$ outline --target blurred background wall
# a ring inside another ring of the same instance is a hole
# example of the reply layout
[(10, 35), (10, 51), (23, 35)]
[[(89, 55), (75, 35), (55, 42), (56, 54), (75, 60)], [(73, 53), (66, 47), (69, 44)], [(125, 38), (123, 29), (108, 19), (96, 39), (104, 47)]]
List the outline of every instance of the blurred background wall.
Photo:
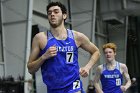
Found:
[[(117, 52), (116, 59), (121, 62), (127, 64), (129, 72), (132, 77), (140, 78), (140, 62), (139, 64), (140, 58), (140, 26), (139, 28), (140, 20), (140, 0), (1, 0), (0, 7), (0, 77), (2, 78), (12, 76), (15, 80), (19, 80), (18, 77), (23, 77), (23, 80), (20, 81), (24, 83), (24, 93), (30, 93), (32, 89), (32, 93), (46, 93), (46, 86), (43, 84), (41, 75), (39, 70), (35, 75), (31, 75), (28, 73), (26, 65), (31, 49), (30, 49), (33, 36), (37, 33), (41, 31), (45, 31), (49, 29), (49, 25), (47, 17), (46, 8), (47, 4), (52, 1), (59, 1), (66, 5), (68, 12), (68, 17), (66, 21), (66, 27), (83, 33), (99, 48), (101, 52), (101, 56), (98, 63), (94, 66), (90, 73), (89, 77), (82, 79), (84, 86), (85, 91), (88, 85), (89, 80), (94, 80), (95, 69), (97, 65), (104, 63), (104, 58), (102, 49), (102, 45), (107, 42), (112, 42), (116, 43), (118, 47)], [(80, 66), (84, 66), (87, 62), (90, 56), (85, 50), (79, 49), (79, 62)], [(32, 85), (30, 90), (29, 87), (30, 87), (29, 80), (33, 80)]]

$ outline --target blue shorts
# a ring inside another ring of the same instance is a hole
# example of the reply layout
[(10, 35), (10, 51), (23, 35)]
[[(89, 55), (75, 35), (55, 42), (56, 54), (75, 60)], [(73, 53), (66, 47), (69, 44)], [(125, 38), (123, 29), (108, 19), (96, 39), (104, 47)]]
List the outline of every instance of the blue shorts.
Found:
[(83, 89), (82, 82), (79, 80), (77, 80), (70, 85), (64, 88), (56, 89), (51, 89), (47, 88), (47, 93), (75, 93), (81, 91), (80, 93), (85, 93)]

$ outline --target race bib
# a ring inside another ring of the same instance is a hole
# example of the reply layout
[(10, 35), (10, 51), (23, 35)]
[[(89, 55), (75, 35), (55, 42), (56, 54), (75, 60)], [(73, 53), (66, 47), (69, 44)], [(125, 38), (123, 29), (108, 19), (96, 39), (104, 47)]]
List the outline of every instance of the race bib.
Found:
[(80, 87), (80, 80), (75, 80), (77, 81), (73, 82), (73, 89), (81, 88)]
[(120, 86), (121, 84), (121, 79), (119, 78), (120, 79), (116, 79), (116, 86)]

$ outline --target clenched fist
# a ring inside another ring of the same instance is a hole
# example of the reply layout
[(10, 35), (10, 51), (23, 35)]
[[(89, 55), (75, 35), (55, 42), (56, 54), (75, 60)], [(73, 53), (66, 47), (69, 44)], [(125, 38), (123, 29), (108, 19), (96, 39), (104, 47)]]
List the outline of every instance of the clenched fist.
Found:
[(55, 45), (52, 46), (48, 48), (48, 49), (42, 56), (43, 59), (48, 59), (57, 55), (57, 49)]

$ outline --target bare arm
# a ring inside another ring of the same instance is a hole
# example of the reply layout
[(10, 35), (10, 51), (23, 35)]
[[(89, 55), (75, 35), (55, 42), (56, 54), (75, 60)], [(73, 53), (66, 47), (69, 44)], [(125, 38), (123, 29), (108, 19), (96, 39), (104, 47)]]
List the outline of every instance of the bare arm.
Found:
[(96, 92), (97, 93), (103, 93), (103, 92), (100, 85), (100, 81), (101, 69), (101, 65), (97, 67), (96, 72), (94, 79), (94, 84)]
[(33, 74), (33, 73), (37, 71), (43, 63), (44, 59), (43, 61), (42, 57), (38, 58), (40, 52), (39, 41), (39, 34), (38, 34), (33, 38), (32, 47), (31, 54), (30, 54), (27, 66), (28, 68), (29, 73)]
[(51, 57), (56, 55), (56, 47), (54, 46), (50, 47), (43, 55), (39, 57), (40, 50), (44, 48), (47, 42), (46, 36), (42, 33), (40, 33), (36, 35), (33, 39), (32, 45), (32, 49), (31, 53), (29, 57), (29, 60), (27, 65), (29, 73), (33, 74), (34, 73), (39, 69), (46, 59), (50, 58)]
[(97, 60), (99, 59), (100, 53), (98, 48), (91, 42), (90, 41), (84, 34), (78, 32), (76, 33), (77, 39), (77, 43), (79, 46), (80, 47), (91, 54), (91, 57), (89, 61), (86, 65), (86, 66), (80, 69), (80, 73), (82, 77), (87, 77), (89, 73), (89, 71), (92, 67), (92, 66), (96, 64)]
[(126, 82), (124, 86), (121, 86), (122, 91), (126, 91), (131, 85), (131, 82), (130, 77), (128, 73), (128, 69), (126, 65), (125, 64), (121, 64), (122, 73), (124, 77)]

